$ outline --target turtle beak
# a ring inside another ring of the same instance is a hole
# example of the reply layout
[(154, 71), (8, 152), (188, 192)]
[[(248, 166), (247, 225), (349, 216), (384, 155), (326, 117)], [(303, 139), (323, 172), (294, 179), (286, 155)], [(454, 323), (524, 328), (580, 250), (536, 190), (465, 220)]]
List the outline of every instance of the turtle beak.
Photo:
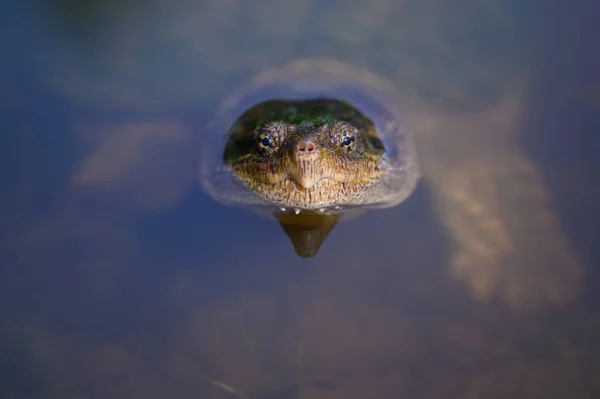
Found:
[(317, 137), (304, 137), (299, 139), (293, 148), (292, 165), (290, 172), (292, 178), (305, 188), (308, 189), (312, 188), (316, 183), (324, 177), (320, 162), (321, 156), (321, 149), (316, 138)]

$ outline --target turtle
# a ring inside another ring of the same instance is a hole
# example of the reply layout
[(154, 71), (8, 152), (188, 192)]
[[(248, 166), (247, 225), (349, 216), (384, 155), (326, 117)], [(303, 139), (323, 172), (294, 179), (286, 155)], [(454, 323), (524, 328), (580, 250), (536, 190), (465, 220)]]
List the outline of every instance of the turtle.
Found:
[[(371, 71), (341, 60), (329, 58), (305, 58), (292, 61), (280, 67), (267, 68), (224, 99), (214, 118), (207, 126), (200, 157), (199, 179), (206, 192), (215, 200), (230, 205), (245, 206), (274, 215), (291, 238), (297, 253), (305, 258), (315, 256), (327, 235), (342, 217), (352, 218), (369, 210), (397, 206), (410, 197), (420, 182), (427, 185), (433, 193), (436, 212), (454, 243), (453, 265), (459, 274), (485, 263), (513, 261), (525, 251), (546, 258), (543, 242), (553, 242), (553, 257), (569, 264), (576, 259), (568, 240), (562, 236), (556, 218), (550, 210), (549, 196), (538, 169), (524, 156), (511, 135), (499, 134), (499, 130), (511, 125), (519, 108), (512, 95), (483, 117), (489, 125), (474, 137), (471, 131), (459, 131), (450, 117), (442, 125), (426, 115), (405, 115), (393, 82)], [(409, 121), (418, 134), (412, 132)]]
[[(473, 294), (481, 298), (492, 290), (496, 278), (508, 302), (518, 308), (550, 303), (563, 303), (573, 298), (581, 272), (578, 258), (551, 209), (550, 196), (539, 170), (524, 154), (509, 131), (513, 130), (521, 105), (513, 88), (509, 88), (507, 97), (487, 111), (466, 117), (466, 123), (475, 123), (476, 135), (470, 130), (464, 130), (465, 120), (429, 110), (431, 114), (408, 110), (398, 96), (393, 82), (364, 68), (331, 58), (304, 58), (262, 71), (241, 88), (227, 97), (206, 131), (211, 140), (205, 140), (200, 159), (200, 180), (207, 193), (217, 201), (260, 211), (269, 210), (279, 221), (291, 240), (298, 255), (308, 258), (316, 256), (322, 242), (339, 220), (401, 205), (413, 195), (420, 185), (426, 185), (431, 194), (433, 208), (452, 243), (450, 264), (452, 277), (470, 279)], [(320, 166), (325, 161), (339, 168), (341, 177), (348, 170), (362, 167), (358, 180), (369, 184), (353, 186), (357, 192), (343, 190), (351, 179), (343, 179), (319, 187), (318, 178), (331, 179), (335, 174)], [(527, 272), (541, 273), (536, 285), (527, 285)], [(346, 150), (349, 136), (355, 138), (355, 148)], [(320, 389), (310, 384), (305, 390), (318, 394)], [(297, 165), (306, 159), (308, 173)], [(293, 397), (286, 389), (281, 397)], [(313, 170), (323, 171), (316, 178)]]
[(204, 140), (200, 160), (200, 181), (206, 192), (217, 201), (231, 205), (248, 206), (258, 211), (271, 210), (290, 237), (298, 255), (308, 258), (316, 255), (324, 239), (341, 217), (357, 216), (366, 210), (393, 207), (407, 199), (415, 189), (420, 178), (415, 143), (394, 101), (388, 97), (377, 79), (365, 73), (352, 73), (353, 79), (338, 73), (342, 64), (320, 60), (309, 60), (307, 70), (298, 69), (293, 65), (279, 72), (267, 71), (227, 99), (215, 119), (206, 129), (208, 140)]

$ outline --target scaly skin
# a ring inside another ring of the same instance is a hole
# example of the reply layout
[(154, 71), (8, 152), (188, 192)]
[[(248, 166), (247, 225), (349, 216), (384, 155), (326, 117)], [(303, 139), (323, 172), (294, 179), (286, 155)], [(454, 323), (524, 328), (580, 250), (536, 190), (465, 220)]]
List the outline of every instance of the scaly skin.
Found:
[[(224, 155), (225, 163), (231, 165), (236, 176), (246, 187), (259, 195), (265, 203), (282, 208), (334, 210), (342, 206), (366, 204), (369, 200), (369, 190), (379, 182), (385, 173), (386, 166), (382, 156), (384, 152), (383, 144), (377, 137), (372, 123), (351, 106), (336, 100), (309, 100), (305, 101), (273, 101), (257, 105), (240, 117), (235, 124)], [(261, 140), (267, 140), (270, 145), (264, 146)]]

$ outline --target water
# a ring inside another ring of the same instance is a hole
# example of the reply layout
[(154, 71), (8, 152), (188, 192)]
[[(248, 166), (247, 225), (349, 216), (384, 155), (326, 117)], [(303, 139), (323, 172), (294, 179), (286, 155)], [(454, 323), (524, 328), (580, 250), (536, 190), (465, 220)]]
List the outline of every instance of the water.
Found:
[[(155, 2), (6, 2), (1, 9), (0, 120), (2, 124), (0, 221), (0, 396), (10, 398), (111, 398), (115, 397), (248, 398), (252, 399), (447, 397), (488, 398), (591, 398), (600, 395), (599, 375), (598, 252), (595, 248), (599, 209), (597, 139), (600, 104), (600, 53), (596, 45), (598, 6), (590, 2), (476, 2), (357, 1)], [(266, 67), (279, 67), (299, 57), (335, 57), (392, 79), (411, 128), (415, 131), (426, 176), (413, 195), (398, 207), (375, 211), (337, 225), (314, 258), (300, 259), (278, 223), (240, 208), (222, 206), (203, 193), (197, 180), (198, 146), (203, 143), (202, 128), (229, 92)]]

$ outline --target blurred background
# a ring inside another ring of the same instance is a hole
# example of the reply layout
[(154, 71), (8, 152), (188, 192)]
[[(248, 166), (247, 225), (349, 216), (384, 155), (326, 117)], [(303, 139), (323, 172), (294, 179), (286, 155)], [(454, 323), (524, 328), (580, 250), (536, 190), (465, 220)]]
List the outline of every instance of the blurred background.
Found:
[[(600, 52), (598, 48), (600, 6), (593, 1), (433, 0), (320, 1), (160, 0), (9, 0), (0, 4), (0, 190), (0, 396), (4, 398), (241, 398), (264, 399), (347, 398), (600, 398), (599, 252), (596, 246), (599, 210)], [(425, 177), (415, 193), (399, 207), (371, 212), (337, 226), (314, 259), (298, 258), (277, 222), (212, 201), (200, 188), (196, 172), (204, 128), (230, 93), (260, 71), (306, 57), (332, 57), (389, 78), (418, 144)]]

